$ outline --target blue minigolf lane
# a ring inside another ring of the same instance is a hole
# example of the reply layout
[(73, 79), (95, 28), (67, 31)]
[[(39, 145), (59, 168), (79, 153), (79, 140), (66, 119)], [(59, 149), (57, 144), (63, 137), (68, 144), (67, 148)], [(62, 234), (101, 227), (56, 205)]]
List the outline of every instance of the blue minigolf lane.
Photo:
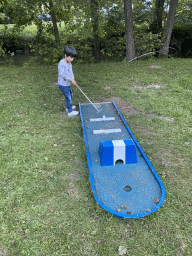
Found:
[[(115, 104), (110, 102), (111, 103), (102, 103), (96, 104), (97, 109), (103, 109), (98, 113), (91, 104), (79, 104), (84, 136), (85, 143), (87, 150), (87, 157), (89, 169), (92, 190), (94, 191), (94, 197), (101, 207), (110, 212), (117, 217), (137, 218), (142, 217), (155, 211), (161, 206), (165, 198), (165, 191), (162, 183), (154, 169), (142, 150), (116, 106)], [(115, 140), (133, 140), (135, 145), (136, 150), (137, 164), (120, 164), (105, 166), (101, 166), (99, 151), (100, 142), (108, 141), (112, 141)], [(94, 130), (99, 133), (104, 130), (108, 132), (103, 134), (94, 134)], [(105, 118), (109, 118), (114, 116), (115, 120), (105, 120)], [(126, 187), (130, 187), (129, 191), (126, 191)], [(107, 133), (113, 129), (113, 133)], [(102, 117), (105, 121), (100, 121)], [(96, 121), (91, 121), (91, 119), (96, 119)]]

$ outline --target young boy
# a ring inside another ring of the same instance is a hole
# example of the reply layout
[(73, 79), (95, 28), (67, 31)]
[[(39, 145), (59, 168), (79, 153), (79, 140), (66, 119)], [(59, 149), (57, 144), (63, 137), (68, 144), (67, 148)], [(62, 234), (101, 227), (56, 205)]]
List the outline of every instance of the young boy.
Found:
[(75, 48), (70, 46), (67, 46), (64, 48), (63, 59), (59, 61), (58, 68), (58, 86), (61, 91), (64, 95), (66, 100), (66, 111), (68, 112), (68, 116), (74, 116), (78, 114), (79, 113), (78, 111), (74, 111), (75, 107), (76, 106), (72, 106), (72, 100), (73, 94), (70, 85), (71, 83), (75, 84), (74, 75), (72, 70), (72, 66), (71, 62), (73, 61), (74, 57), (76, 57), (77, 53)]

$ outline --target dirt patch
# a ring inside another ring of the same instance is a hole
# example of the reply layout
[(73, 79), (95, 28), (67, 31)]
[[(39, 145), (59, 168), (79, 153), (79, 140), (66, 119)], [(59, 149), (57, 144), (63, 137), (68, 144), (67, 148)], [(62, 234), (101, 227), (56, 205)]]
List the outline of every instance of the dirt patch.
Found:
[(164, 66), (152, 65), (148, 67), (152, 68), (162, 68)]
[[(124, 100), (119, 97), (113, 97), (106, 99), (105, 102), (109, 102), (114, 101), (114, 102), (118, 108), (120, 112), (127, 115), (131, 115), (140, 113), (140, 111), (132, 106), (131, 104)], [(165, 120), (170, 122), (174, 122), (176, 120), (173, 118), (171, 118), (167, 116), (158, 116), (154, 114), (147, 114), (148, 117), (157, 117), (162, 120)]]
[(79, 195), (80, 191), (76, 188), (72, 188), (67, 190), (68, 195), (72, 197), (73, 198), (77, 198), (81, 195)]
[(64, 176), (64, 180), (68, 180), (67, 179), (71, 180), (71, 182), (73, 182), (81, 179), (80, 175), (78, 171), (74, 171), (71, 173), (66, 173)]
[(67, 190), (67, 194), (72, 198), (79, 198), (81, 195), (79, 188), (76, 186), (74, 186), (76, 185), (72, 182), (69, 183), (70, 188)]
[(111, 89), (111, 87), (109, 86), (103, 86), (102, 89), (107, 90)]
[(106, 99), (105, 102), (109, 102), (114, 101), (114, 102), (118, 108), (120, 112), (124, 114), (131, 115), (139, 113), (140, 111), (132, 106), (131, 104), (124, 100), (119, 97), (113, 97)]
[[(80, 180), (81, 179), (80, 175), (78, 171), (74, 171), (70, 174), (68, 174), (68, 178), (72, 181)], [(66, 175), (67, 177), (67, 172)]]
[(165, 116), (161, 116), (157, 118), (168, 121), (174, 122), (175, 120), (176, 119)]
[[(166, 151), (161, 154), (158, 154), (153, 157), (160, 162), (163, 166), (168, 167), (172, 167), (182, 165), (183, 161), (183, 160), (179, 158), (175, 159), (173, 154), (169, 151)], [(169, 174), (164, 172), (163, 171), (162, 175), (166, 176)]]
[(53, 82), (51, 85), (51, 86), (48, 87), (54, 86), (55, 87), (59, 86), (58, 85), (58, 83), (57, 82)]
[[(68, 117), (68, 112), (67, 114), (66, 110), (62, 110), (64, 111), (60, 111), (60, 114), (63, 116)], [(77, 116), (79, 116), (78, 114)], [(76, 116), (75, 115), (75, 117), (76, 117)]]
[(150, 84), (145, 86), (135, 85), (132, 87), (131, 88), (136, 90), (141, 89), (139, 90), (152, 89), (160, 89), (161, 87), (167, 85), (165, 84), (160, 84), (152, 83)]
[[(131, 126), (135, 129), (134, 130), (138, 131), (142, 131), (145, 135), (151, 135), (155, 136), (157, 134), (155, 132), (150, 130), (149, 127), (145, 127), (141, 126), (139, 127), (135, 125), (133, 125)], [(148, 141), (148, 144), (150, 144), (150, 141)]]
[[(10, 255), (6, 249), (2, 250), (4, 251), (0, 251), (0, 256), (9, 256)], [(12, 246), (15, 242), (13, 242), (15, 240), (12, 240)]]
[(146, 116), (151, 117), (157, 117), (162, 120), (165, 120), (170, 122), (174, 122), (176, 120), (173, 118), (171, 118), (167, 116), (158, 116), (154, 114), (149, 114)]

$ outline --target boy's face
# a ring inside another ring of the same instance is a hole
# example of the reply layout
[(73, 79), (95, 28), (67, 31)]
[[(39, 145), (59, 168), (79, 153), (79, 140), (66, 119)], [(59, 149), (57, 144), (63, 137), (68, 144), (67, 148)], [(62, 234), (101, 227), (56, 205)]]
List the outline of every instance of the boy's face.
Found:
[(70, 56), (66, 56), (65, 54), (65, 58), (64, 58), (67, 63), (72, 62), (74, 58)]

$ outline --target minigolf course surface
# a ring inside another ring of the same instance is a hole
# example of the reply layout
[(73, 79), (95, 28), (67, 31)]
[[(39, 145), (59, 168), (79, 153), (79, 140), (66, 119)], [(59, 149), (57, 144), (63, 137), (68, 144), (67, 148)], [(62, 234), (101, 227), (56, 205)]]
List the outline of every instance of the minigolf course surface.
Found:
[(141, 218), (154, 212), (160, 208), (165, 198), (165, 191), (164, 186), (156, 172), (134, 136), (114, 102), (110, 102), (106, 103), (98, 103), (94, 105), (103, 111), (97, 112), (91, 104), (79, 104), (80, 113), (86, 150), (90, 178), (91, 188), (95, 199), (99, 205), (107, 211), (111, 213), (116, 217), (123, 218)]

